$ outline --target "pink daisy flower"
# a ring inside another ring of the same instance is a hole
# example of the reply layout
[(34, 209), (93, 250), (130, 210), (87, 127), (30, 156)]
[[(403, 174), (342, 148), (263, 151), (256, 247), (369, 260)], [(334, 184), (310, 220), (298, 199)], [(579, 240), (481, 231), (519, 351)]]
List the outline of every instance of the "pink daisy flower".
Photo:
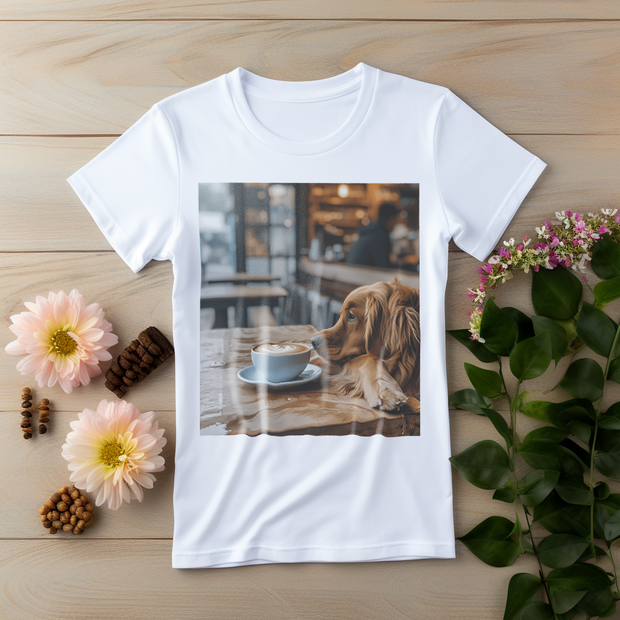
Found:
[(123, 501), (130, 502), (130, 488), (140, 503), (143, 498), (143, 488), (152, 488), (155, 480), (153, 472), (163, 471), (165, 460), (159, 455), (167, 441), (163, 436), (164, 429), (158, 429), (158, 424), (153, 411), (141, 413), (134, 405), (123, 400), (115, 402), (102, 399), (95, 412), (87, 408), (78, 414), (79, 420), (70, 423), (73, 430), (67, 434), (66, 442), (62, 447), (62, 455), (69, 463), (68, 467), (72, 472), (70, 479), (77, 488), (90, 492), (100, 489), (95, 502), (97, 507), (107, 501), (110, 509), (117, 510)]
[(13, 324), (8, 327), (18, 338), (5, 346), (6, 353), (27, 356), (18, 362), (16, 368), (23, 375), (35, 372), (35, 379), (40, 387), (51, 387), (58, 382), (66, 393), (71, 393), (74, 387), (89, 384), (90, 378), (101, 374), (100, 361), (110, 360), (112, 356), (106, 349), (118, 343), (118, 337), (111, 332), (112, 326), (104, 317), (103, 309), (96, 303), (85, 306), (84, 297), (74, 288), (68, 296), (62, 291), (57, 294), (51, 291), (47, 298), (37, 295), (36, 303), (24, 302), (28, 310), (10, 317)]

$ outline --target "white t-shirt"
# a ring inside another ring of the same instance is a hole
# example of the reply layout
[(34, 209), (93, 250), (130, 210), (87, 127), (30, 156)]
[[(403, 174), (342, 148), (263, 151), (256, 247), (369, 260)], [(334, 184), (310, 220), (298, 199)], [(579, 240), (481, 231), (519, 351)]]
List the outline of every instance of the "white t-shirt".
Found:
[[(172, 564), (173, 568), (223, 567), (280, 562), (356, 562), (455, 557), (445, 342), (445, 292), (450, 237), (463, 250), (482, 262), (492, 250), (546, 164), (489, 123), (447, 88), (380, 70), (361, 62), (342, 74), (315, 81), (282, 81), (265, 78), (240, 68), (160, 101), (104, 151), (67, 179), (115, 250), (135, 273), (152, 259), (173, 261), (173, 334), (176, 386), (176, 435)], [(257, 344), (274, 345), (251, 353)]]

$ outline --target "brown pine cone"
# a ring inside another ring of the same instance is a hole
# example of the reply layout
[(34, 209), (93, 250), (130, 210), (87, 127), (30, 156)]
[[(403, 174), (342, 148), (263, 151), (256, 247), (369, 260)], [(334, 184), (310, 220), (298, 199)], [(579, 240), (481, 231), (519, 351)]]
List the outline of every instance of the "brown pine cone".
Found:
[(156, 327), (150, 326), (141, 332), (121, 353), (106, 372), (106, 379), (105, 386), (120, 398), (124, 396), (128, 388), (142, 380), (174, 353), (173, 345)]

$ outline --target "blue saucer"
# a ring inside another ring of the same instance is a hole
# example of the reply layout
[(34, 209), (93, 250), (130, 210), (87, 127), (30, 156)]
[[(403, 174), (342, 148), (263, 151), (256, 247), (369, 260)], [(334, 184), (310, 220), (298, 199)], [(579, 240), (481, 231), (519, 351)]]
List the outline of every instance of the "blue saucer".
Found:
[(254, 365), (249, 366), (238, 371), (237, 375), (239, 379), (249, 384), (264, 385), (274, 388), (284, 388), (306, 384), (320, 377), (322, 373), (322, 368), (313, 364), (308, 364), (301, 374), (292, 380), (280, 382), (272, 382), (265, 379), (259, 379), (257, 371)]

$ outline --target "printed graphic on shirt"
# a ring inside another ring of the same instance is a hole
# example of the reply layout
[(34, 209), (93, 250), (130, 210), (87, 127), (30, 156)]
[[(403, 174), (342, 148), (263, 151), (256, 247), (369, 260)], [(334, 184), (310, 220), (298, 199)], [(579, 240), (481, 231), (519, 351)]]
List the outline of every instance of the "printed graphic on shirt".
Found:
[(418, 184), (282, 183), (202, 183), (198, 184), (201, 273), (200, 316), (200, 435), (209, 435), (380, 435), (391, 437), (420, 435), (420, 389), (419, 188)]

